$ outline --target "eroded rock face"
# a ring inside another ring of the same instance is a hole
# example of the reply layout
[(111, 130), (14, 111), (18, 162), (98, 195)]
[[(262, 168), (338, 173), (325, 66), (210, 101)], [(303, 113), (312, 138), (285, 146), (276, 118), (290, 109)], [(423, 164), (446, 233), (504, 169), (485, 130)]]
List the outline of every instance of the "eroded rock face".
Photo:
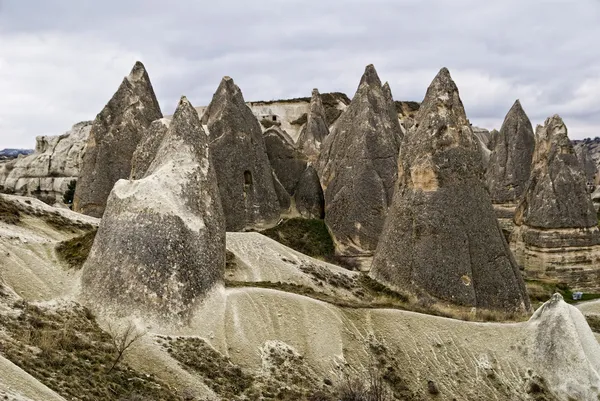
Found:
[(478, 142), (482, 158), (483, 165), (485, 170), (487, 167), (490, 160), (491, 150), (486, 146), (489, 142), (489, 131), (483, 128), (472, 126), (471, 127), (475, 140)]
[(297, 150), (292, 140), (278, 127), (273, 127), (266, 130), (263, 135), (265, 145), (269, 161), (272, 168), (277, 177), (290, 196), (294, 194), (295, 189), (301, 176), (306, 168), (307, 163), (306, 158), (302, 153)]
[(166, 130), (151, 130), (160, 142), (153, 155), (147, 154), (147, 159), (151, 160), (146, 171), (138, 174), (135, 180), (119, 180), (112, 190), (92, 249), (83, 269), (82, 282), (82, 294), (92, 307), (105, 308), (118, 315), (140, 314), (153, 316), (165, 321), (185, 321), (193, 307), (214, 285), (222, 280), (225, 266), (225, 222), (216, 180), (215, 168), (210, 159), (207, 137), (196, 112), (187, 99), (182, 98), (170, 124), (162, 120), (154, 124), (165, 124)]
[(280, 204), (274, 187), (271, 168), (261, 130), (258, 121), (246, 104), (239, 88), (230, 77), (224, 77), (202, 117), (202, 123), (208, 126), (211, 156), (214, 163), (226, 221), (227, 231), (238, 231), (245, 228), (258, 226), (276, 221), (280, 215)]
[(586, 177), (587, 183), (594, 183), (596, 174), (598, 169), (588, 150), (586, 146), (580, 145), (574, 147), (577, 157), (580, 163)]
[(76, 180), (79, 175), (86, 143), (91, 129), (91, 122), (82, 122), (75, 125), (64, 134), (55, 136), (37, 136), (36, 141), (36, 149), (32, 155), (21, 157), (5, 163), (0, 167), (0, 184), (5, 190), (24, 195), (46, 197), (60, 201), (70, 181)]
[(509, 111), (498, 134), (493, 136), (492, 144), (493, 144), (492, 152), (486, 173), (486, 180), (493, 203), (498, 204), (517, 203), (525, 190), (530, 176), (532, 159), (535, 143), (533, 128), (518, 99)]
[(438, 74), (428, 89), (416, 119), (418, 125), (405, 136), (399, 159), (398, 180), (393, 202), (372, 265), (371, 276), (385, 284), (418, 297), (439, 299), (460, 305), (511, 311), (527, 311), (530, 307), (522, 278), (494, 215), (491, 201), (483, 182), (483, 169), (479, 145), (474, 137), (456, 86), (445, 67)]
[(95, 217), (102, 217), (108, 196), (114, 185), (119, 179), (128, 178), (131, 172), (131, 162), (133, 154), (152, 121), (162, 118), (162, 114), (148, 75), (142, 63), (137, 62), (129, 75), (125, 77), (117, 91), (101, 112), (97, 116), (93, 123), (89, 137), (76, 191), (74, 197), (73, 210)]
[(325, 141), (317, 165), (317, 169), (325, 196), (325, 220), (335, 240), (337, 251), (344, 255), (371, 255), (375, 249), (383, 227), (388, 207), (391, 202), (397, 175), (397, 162), (401, 133), (399, 121), (390, 110), (390, 105), (374, 67), (370, 64), (366, 69), (352, 102), (336, 123), (332, 131)]
[(321, 97), (317, 88), (313, 89), (310, 104), (310, 109), (307, 118), (307, 123), (303, 128), (297, 141), (298, 149), (304, 153), (310, 160), (316, 160), (320, 152), (322, 143), (329, 134), (329, 130), (325, 110), (323, 106)]
[(317, 172), (312, 166), (308, 166), (304, 172), (299, 182), (294, 196), (296, 208), (300, 215), (305, 218), (312, 219), (324, 219), (324, 195)]

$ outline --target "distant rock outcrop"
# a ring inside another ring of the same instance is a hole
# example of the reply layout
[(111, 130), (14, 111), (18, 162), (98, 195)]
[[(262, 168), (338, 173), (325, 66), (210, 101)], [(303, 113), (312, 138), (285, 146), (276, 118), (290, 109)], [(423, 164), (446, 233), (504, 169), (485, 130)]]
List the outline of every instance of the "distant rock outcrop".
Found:
[(187, 99), (182, 98), (170, 124), (163, 120), (154, 124), (165, 124), (166, 130), (152, 130), (152, 135), (158, 135), (159, 146), (154, 147), (155, 151), (146, 153), (147, 171), (138, 175), (136, 180), (119, 180), (115, 185), (107, 202), (106, 209), (88, 259), (84, 265), (82, 277), (82, 295), (93, 308), (103, 308), (118, 315), (136, 314), (157, 317), (164, 321), (181, 322), (188, 318), (193, 307), (214, 285), (223, 279), (225, 264), (225, 222), (216, 181), (215, 167), (210, 159), (207, 137), (196, 112)]
[(74, 198), (73, 210), (95, 217), (102, 217), (108, 196), (114, 185), (119, 179), (128, 178), (131, 172), (131, 163), (133, 154), (152, 121), (162, 118), (162, 114), (148, 75), (145, 68), (141, 62), (136, 62), (131, 72), (123, 81), (115, 94), (95, 119), (91, 129)]
[(569, 284), (576, 289), (600, 291), (600, 235), (596, 213), (589, 193), (586, 187), (586, 177), (568, 136), (567, 128), (560, 116), (556, 115), (547, 119), (544, 125), (536, 128), (536, 142), (529, 184), (517, 208), (514, 219), (516, 227), (511, 238), (511, 244), (518, 262), (524, 266), (526, 276), (533, 278), (553, 278)]
[(218, 183), (225, 215), (227, 231), (238, 231), (248, 228), (276, 222), (280, 215), (280, 204), (273, 183), (272, 172), (263, 137), (258, 121), (244, 101), (243, 96), (239, 88), (230, 77), (224, 77), (202, 117), (202, 123), (208, 126), (210, 151), (217, 175)]
[(518, 99), (513, 105), (506, 116), (498, 134), (494, 135), (492, 152), (486, 173), (486, 179), (493, 204), (517, 204), (525, 189), (530, 176), (531, 164), (535, 143), (533, 128)]
[(479, 146), (473, 134), (457, 89), (447, 69), (442, 68), (429, 87), (416, 119), (419, 125), (411, 129), (404, 139), (399, 158), (398, 182), (385, 227), (377, 248), (370, 273), (372, 277), (400, 291), (424, 298), (438, 299), (464, 306), (511, 311), (527, 311), (530, 307), (523, 280), (495, 218), (490, 198), (483, 182), (483, 169)]
[(301, 132), (297, 142), (299, 150), (303, 152), (310, 160), (316, 160), (320, 152), (322, 143), (329, 134), (329, 130), (326, 115), (318, 89), (313, 89), (310, 104), (310, 109), (307, 117), (307, 121)]
[(305, 218), (314, 219), (324, 219), (324, 195), (317, 172), (312, 166), (308, 166), (304, 172), (299, 182), (294, 195), (295, 203), (296, 208), (299, 214)]
[(488, 147), (489, 139), (489, 131), (483, 128), (471, 126), (474, 138), (478, 142), (482, 159), (484, 170), (486, 169), (490, 160), (491, 151)]
[(307, 165), (306, 156), (296, 149), (292, 139), (278, 127), (272, 127), (263, 132), (263, 137), (269, 161), (272, 168), (277, 177), (290, 196), (293, 195), (297, 184)]
[(368, 65), (365, 70), (354, 98), (325, 141), (317, 164), (317, 168), (325, 196), (325, 220), (335, 240), (337, 253), (348, 256), (370, 256), (375, 249), (383, 227), (388, 207), (391, 202), (397, 175), (397, 162), (401, 133), (399, 119), (392, 117), (389, 100), (383, 90), (381, 82), (373, 65)]
[(580, 163), (586, 177), (587, 183), (594, 183), (596, 175), (598, 171), (596, 164), (592, 158), (587, 147), (580, 145), (574, 147), (577, 157)]
[(77, 179), (79, 175), (86, 143), (91, 129), (91, 122), (82, 122), (75, 125), (64, 134), (55, 136), (37, 136), (36, 141), (36, 147), (34, 153), (28, 156), (20, 156), (16, 159), (6, 162), (0, 166), (0, 184), (5, 191), (23, 195), (34, 196), (44, 199), (60, 201), (70, 182)]

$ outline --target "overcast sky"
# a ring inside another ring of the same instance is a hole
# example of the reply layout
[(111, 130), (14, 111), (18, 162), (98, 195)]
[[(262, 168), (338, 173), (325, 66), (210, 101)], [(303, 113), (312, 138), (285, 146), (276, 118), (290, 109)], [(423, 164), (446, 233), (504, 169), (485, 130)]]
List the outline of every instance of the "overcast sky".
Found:
[(172, 113), (179, 97), (184, 93), (195, 106), (207, 105), (223, 75), (230, 75), (241, 88), (246, 100), (263, 100), (307, 96), (315, 86), (322, 92), (341, 91), (352, 97), (366, 64), (374, 63), (382, 81), (389, 81), (396, 100), (422, 100), (429, 83), (442, 66), (448, 67), (457, 84), (471, 123), (490, 129), (499, 127), (511, 104), (519, 97), (534, 126), (552, 114), (559, 113), (567, 124), (571, 138), (600, 136), (600, 0), (359, 0), (216, 0), (212, 1), (156, 0), (0, 0), (0, 147), (33, 147), (36, 135), (62, 133), (79, 121), (93, 119), (107, 102), (137, 59), (145, 63), (164, 114)]

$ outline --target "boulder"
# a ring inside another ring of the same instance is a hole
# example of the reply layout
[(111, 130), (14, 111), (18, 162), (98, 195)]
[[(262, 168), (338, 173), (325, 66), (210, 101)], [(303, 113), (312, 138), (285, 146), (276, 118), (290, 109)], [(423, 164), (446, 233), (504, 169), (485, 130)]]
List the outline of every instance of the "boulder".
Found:
[(375, 249), (383, 227), (388, 207), (391, 202), (397, 175), (397, 161), (401, 135), (398, 117), (392, 119), (389, 100), (382, 87), (381, 82), (373, 65), (368, 65), (365, 70), (356, 93), (351, 103), (339, 119), (324, 143), (316, 166), (325, 196), (325, 221), (334, 239), (337, 253), (348, 256), (370, 256)]
[(104, 211), (107, 198), (115, 183), (120, 179), (129, 178), (131, 171), (131, 163), (133, 154), (147, 129), (153, 121), (163, 117), (148, 75), (145, 68), (141, 62), (136, 62), (130, 74), (124, 78), (118, 90), (100, 113), (96, 116), (91, 129), (74, 198), (73, 210), (95, 217), (101, 217)]
[(440, 300), (464, 306), (509, 311), (527, 311), (530, 307), (523, 280), (494, 214), (491, 201), (483, 181), (483, 169), (479, 145), (473, 134), (456, 86), (447, 69), (442, 68), (429, 87), (416, 119), (417, 124), (404, 138), (398, 164), (398, 179), (393, 202), (389, 210), (386, 224), (374, 257), (370, 274), (375, 279), (399, 291), (425, 299)]
[(263, 137), (269, 161), (272, 168), (278, 179), (290, 196), (294, 194), (295, 189), (298, 182), (307, 165), (306, 157), (298, 150), (289, 136), (278, 127), (271, 127), (264, 132)]
[(213, 162), (215, 166), (221, 199), (225, 214), (227, 231), (236, 231), (275, 223), (280, 218), (280, 204), (274, 186), (272, 172), (261, 129), (257, 119), (246, 104), (239, 88), (230, 77), (224, 77), (202, 117), (202, 123), (208, 126), (209, 134), (209, 145)]
[(492, 144), (493, 144), (492, 152), (486, 173), (486, 179), (493, 204), (517, 204), (524, 191), (530, 176), (532, 158), (535, 145), (535, 140), (532, 125), (518, 99), (513, 105), (506, 116), (498, 134), (493, 136)]
[(325, 110), (323, 106), (321, 97), (316, 87), (312, 92), (310, 103), (310, 109), (307, 115), (307, 121), (300, 134), (297, 141), (298, 149), (302, 152), (311, 160), (316, 160), (320, 152), (321, 146), (326, 137), (329, 135), (329, 129)]
[(163, 139), (153, 155), (148, 154), (148, 169), (134, 180), (119, 180), (112, 190), (92, 248), (82, 272), (82, 296), (93, 309), (102, 309), (120, 316), (137, 315), (154, 317), (166, 322), (185, 323), (195, 305), (218, 283), (222, 281), (225, 267), (225, 221), (221, 206), (214, 165), (210, 159), (207, 137), (196, 112), (184, 96), (180, 101), (170, 125), (161, 120), (167, 131), (152, 130)]
[(317, 172), (312, 166), (308, 166), (304, 172), (299, 182), (294, 196), (296, 209), (302, 217), (310, 219), (324, 219), (324, 195)]

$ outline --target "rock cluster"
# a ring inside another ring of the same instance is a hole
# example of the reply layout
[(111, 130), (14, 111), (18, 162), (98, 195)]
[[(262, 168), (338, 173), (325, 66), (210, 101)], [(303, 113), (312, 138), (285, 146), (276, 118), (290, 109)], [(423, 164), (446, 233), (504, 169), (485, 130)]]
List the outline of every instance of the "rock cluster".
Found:
[(337, 252), (343, 255), (371, 255), (377, 245), (392, 197), (397, 174), (397, 161), (401, 135), (400, 124), (396, 113), (392, 110), (388, 92), (384, 90), (374, 67), (370, 64), (365, 70), (356, 93), (347, 109), (340, 117), (324, 143), (316, 166), (325, 196), (325, 220), (334, 239)]
[(307, 115), (307, 121), (300, 134), (297, 142), (299, 150), (303, 152), (309, 159), (313, 161), (317, 159), (320, 152), (322, 143), (329, 134), (329, 130), (327, 122), (326, 113), (322, 103), (321, 97), (316, 87), (312, 92), (310, 103), (310, 109)]
[(73, 207), (75, 211), (95, 217), (101, 217), (104, 211), (107, 198), (117, 180), (130, 177), (132, 156), (147, 129), (153, 121), (163, 117), (148, 75), (142, 63), (137, 62), (128, 76), (124, 78), (119, 88), (101, 112), (97, 116), (93, 123), (88, 139), (74, 199)]
[[(148, 135), (156, 137), (150, 143), (160, 143), (137, 152), (139, 169), (134, 180), (118, 180), (108, 199), (105, 212), (89, 256), (83, 268), (82, 281), (82, 293), (92, 307), (99, 305), (118, 314), (133, 314), (150, 315), (165, 321), (182, 321), (189, 317), (192, 309), (214, 285), (222, 280), (225, 264), (225, 221), (221, 206), (214, 165), (210, 159), (207, 136), (194, 109), (186, 99), (182, 98), (171, 122), (161, 120), (153, 124)], [(147, 166), (144, 172), (141, 165)]]
[(224, 77), (202, 117), (202, 123), (208, 127), (210, 152), (215, 167), (221, 199), (225, 215), (227, 231), (238, 231), (248, 228), (276, 222), (280, 215), (280, 202), (276, 192), (271, 168), (259, 122), (245, 102), (241, 91), (230, 77)]
[(446, 68), (438, 73), (429, 87), (416, 119), (417, 125), (406, 134), (400, 153), (398, 167), (398, 180), (392, 205), (372, 263), (371, 276), (377, 280), (403, 292), (427, 299), (438, 299), (464, 306), (511, 311), (527, 311), (530, 307), (521, 275), (495, 218), (491, 201), (483, 181), (483, 165), (479, 147), (466, 116), (457, 88)]
[(523, 266), (528, 277), (558, 279), (569, 284), (574, 288), (585, 290), (600, 290), (600, 235), (596, 213), (590, 195), (587, 190), (585, 174), (568, 136), (567, 127), (557, 114), (546, 120), (543, 126), (538, 126), (536, 130), (536, 141), (530, 180), (522, 199), (517, 208), (514, 219), (516, 227), (511, 238), (511, 244), (518, 262)]

